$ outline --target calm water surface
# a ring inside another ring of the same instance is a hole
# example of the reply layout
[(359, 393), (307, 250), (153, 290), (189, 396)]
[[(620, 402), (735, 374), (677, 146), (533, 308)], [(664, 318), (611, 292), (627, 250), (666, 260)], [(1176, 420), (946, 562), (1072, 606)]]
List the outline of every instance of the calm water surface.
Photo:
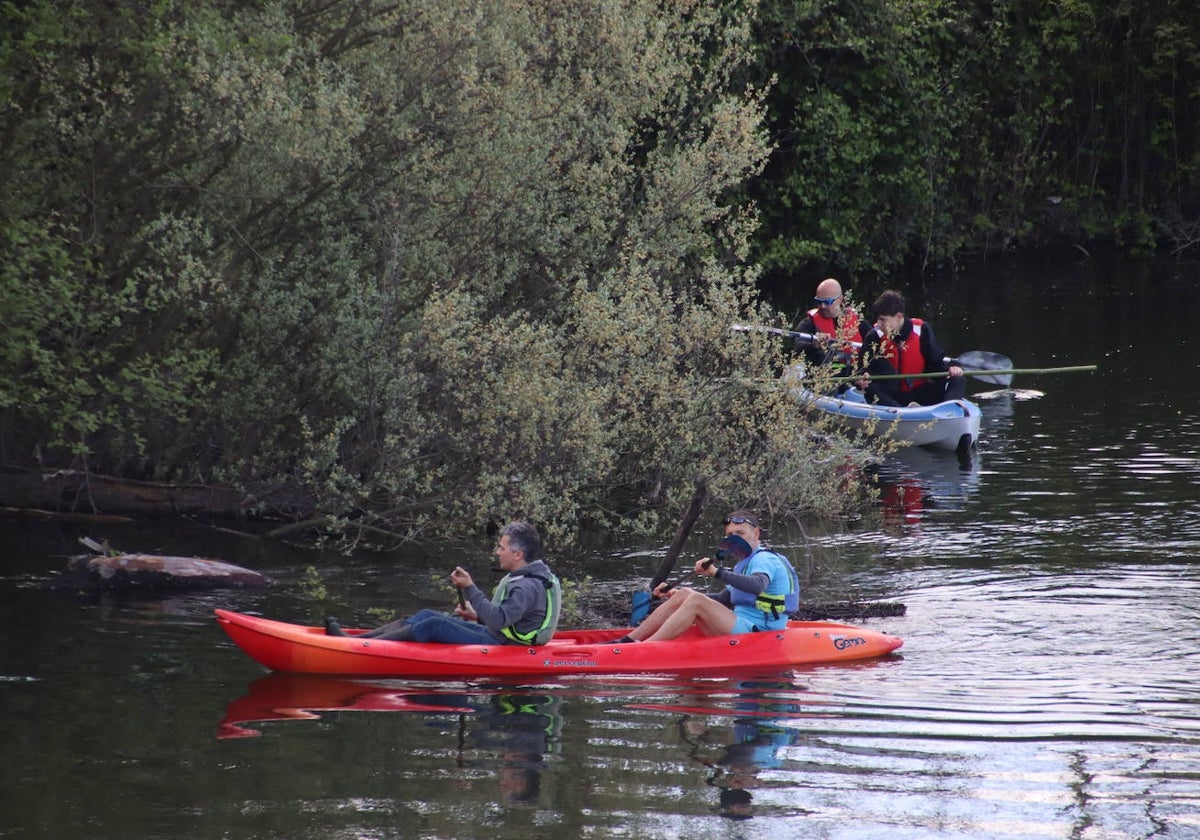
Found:
[[(482, 552), (361, 554), (343, 561), (182, 524), (109, 527), (1, 521), (0, 602), (6, 639), (0, 662), (3, 762), (0, 772), (0, 838), (528, 838), (532, 837), (1093, 838), (1200, 838), (1200, 493), (1200, 402), (1193, 325), (1200, 321), (1200, 273), (1193, 267), (1093, 263), (993, 271), (968, 288), (947, 284), (909, 290), (912, 311), (929, 315), (947, 349), (1004, 351), (1021, 367), (1098, 363), (1100, 374), (1020, 378), (1016, 391), (975, 394), (984, 412), (983, 443), (969, 466), (947, 453), (907, 452), (883, 465), (880, 510), (864, 519), (772, 535), (802, 571), (812, 601), (857, 596), (904, 602), (906, 616), (862, 622), (904, 637), (903, 655), (879, 662), (713, 679), (581, 679), (538, 685), (313, 679), (267, 675), (227, 642), (210, 616), (217, 605), (306, 622), (329, 612), (368, 623), (370, 606), (423, 607), (454, 561), (487, 568)], [(139, 602), (84, 598), (44, 588), (82, 533), (131, 549), (219, 557), (264, 571), (278, 580), (270, 591), (213, 593)], [(654, 568), (662, 546), (613, 545), (559, 563), (568, 574), (588, 573), (620, 599)], [(318, 564), (327, 600), (317, 601), (304, 570)]]

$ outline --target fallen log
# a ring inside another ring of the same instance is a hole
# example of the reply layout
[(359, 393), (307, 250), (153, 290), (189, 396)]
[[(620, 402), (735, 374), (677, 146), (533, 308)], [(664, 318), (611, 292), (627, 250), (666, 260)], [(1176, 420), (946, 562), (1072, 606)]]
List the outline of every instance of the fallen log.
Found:
[[(67, 567), (51, 584), (52, 589), (146, 591), (159, 592), (224, 588), (266, 587), (271, 584), (270, 579), (260, 573), (223, 561), (205, 558), (136, 554), (95, 554), (69, 557)], [(81, 542), (94, 549), (98, 544), (84, 537)]]
[(846, 602), (814, 603), (803, 603), (792, 617), (799, 620), (843, 620), (873, 617), (894, 617), (906, 615), (906, 607), (903, 603), (883, 601), (869, 602), (845, 601)]
[(47, 519), (66, 522), (83, 522), (91, 524), (125, 524), (135, 522), (133, 518), (127, 516), (114, 514), (100, 514), (65, 512), (45, 510), (34, 508), (0, 507), (0, 516), (8, 518), (29, 519)]

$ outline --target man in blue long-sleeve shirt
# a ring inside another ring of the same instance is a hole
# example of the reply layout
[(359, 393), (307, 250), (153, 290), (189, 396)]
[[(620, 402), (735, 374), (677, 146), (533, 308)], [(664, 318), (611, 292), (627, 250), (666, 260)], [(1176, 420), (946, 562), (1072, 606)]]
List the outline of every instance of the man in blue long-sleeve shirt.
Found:
[(691, 588), (669, 588), (665, 582), (655, 589), (654, 596), (669, 599), (625, 637), (626, 641), (663, 641), (680, 636), (695, 623), (705, 635), (737, 634), (786, 628), (789, 615), (799, 607), (799, 581), (788, 559), (762, 546), (760, 520), (751, 510), (736, 510), (724, 519), (726, 542), (742, 546), (732, 569), (723, 568), (706, 556), (695, 563), (695, 574), (714, 578), (726, 584), (725, 590), (715, 595), (707, 595)]

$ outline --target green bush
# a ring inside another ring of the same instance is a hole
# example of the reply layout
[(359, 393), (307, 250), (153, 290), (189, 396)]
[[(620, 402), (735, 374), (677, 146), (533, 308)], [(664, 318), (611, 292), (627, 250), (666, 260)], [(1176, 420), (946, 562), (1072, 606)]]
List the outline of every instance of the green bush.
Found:
[(966, 3), (949, 0), (763, 0), (754, 36), (757, 55), (751, 75), (758, 80), (775, 79), (769, 99), (769, 127), (777, 148), (763, 174), (747, 187), (762, 207), (764, 220), (755, 254), (775, 277), (813, 276), (815, 271), (887, 275), (907, 261), (922, 268), (976, 254), (1049, 244), (1111, 242), (1134, 248), (1195, 248), (1200, 223), (1200, 19), (1189, 4), (1085, 0), (1061, 3), (995, 2)]
[(12, 325), (0, 341), (0, 450), (5, 461), (85, 468), (122, 475), (295, 490), (326, 527), (371, 534), (474, 530), (487, 521), (527, 515), (561, 538), (589, 524), (655, 529), (678, 516), (696, 475), (708, 476), (716, 496), (731, 503), (768, 502), (780, 510), (838, 507), (840, 468), (860, 456), (816, 444), (789, 397), (765, 375), (779, 365), (771, 344), (728, 332), (731, 321), (771, 318), (754, 291), (758, 275), (745, 263), (756, 220), (753, 207), (730, 200), (767, 157), (762, 92), (737, 80), (750, 55), (748, 17), (731, 7), (632, 0), (562, 4), (522, 0), (231, 4), (162, 0), (150, 15), (135, 7), (35, 3), (3, 6), (6, 40), (0, 58), (10, 103), (3, 112), (0, 299)]

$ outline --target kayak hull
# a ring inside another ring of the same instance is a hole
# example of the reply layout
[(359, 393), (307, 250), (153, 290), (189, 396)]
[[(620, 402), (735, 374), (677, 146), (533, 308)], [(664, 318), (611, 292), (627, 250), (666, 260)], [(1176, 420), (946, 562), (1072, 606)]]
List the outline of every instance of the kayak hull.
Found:
[(367, 676), (480, 678), (502, 676), (653, 673), (715, 673), (878, 658), (897, 650), (903, 643), (899, 638), (862, 627), (831, 622), (792, 621), (786, 630), (726, 636), (705, 637), (696, 630), (670, 642), (616, 643), (627, 630), (622, 628), (560, 632), (544, 646), (494, 645), (455, 645), (361, 639), (351, 630), (347, 636), (328, 636), (322, 627), (302, 626), (220, 609), (215, 610), (219, 624), (242, 651), (269, 670), (290, 673)]
[(930, 406), (892, 407), (867, 403), (861, 391), (850, 389), (839, 395), (819, 395), (802, 388), (799, 393), (803, 403), (836, 418), (843, 425), (864, 433), (918, 446), (957, 451), (967, 451), (978, 442), (982, 414), (977, 405), (965, 399), (950, 400)]

